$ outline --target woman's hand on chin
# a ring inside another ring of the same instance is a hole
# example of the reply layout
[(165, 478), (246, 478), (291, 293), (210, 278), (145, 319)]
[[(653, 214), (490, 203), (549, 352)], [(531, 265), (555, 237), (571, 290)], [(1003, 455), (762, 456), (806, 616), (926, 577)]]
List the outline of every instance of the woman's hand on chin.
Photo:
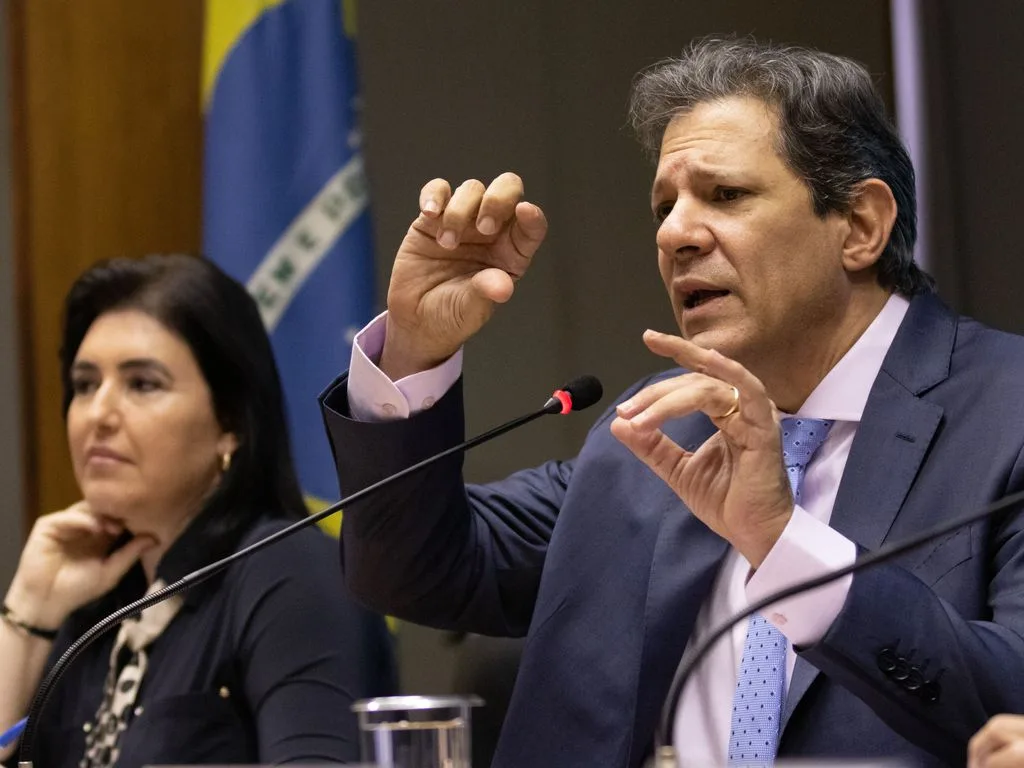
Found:
[(5, 600), (6, 606), (23, 621), (40, 628), (55, 629), (75, 610), (111, 590), (145, 551), (156, 545), (156, 541), (148, 535), (135, 536), (117, 550), (110, 552), (111, 544), (126, 531), (121, 522), (94, 512), (87, 501), (80, 501), (67, 509), (42, 516), (35, 523), (23, 550), (16, 573)]

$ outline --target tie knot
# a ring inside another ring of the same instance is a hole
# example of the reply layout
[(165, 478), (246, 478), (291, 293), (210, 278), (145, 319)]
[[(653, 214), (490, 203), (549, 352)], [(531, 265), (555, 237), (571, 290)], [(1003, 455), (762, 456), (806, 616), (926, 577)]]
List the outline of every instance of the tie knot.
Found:
[(811, 459), (816, 450), (820, 447), (827, 437), (834, 422), (830, 420), (791, 417), (783, 419), (781, 423), (783, 438), (783, 453), (784, 463), (787, 468), (795, 468), (804, 469)]

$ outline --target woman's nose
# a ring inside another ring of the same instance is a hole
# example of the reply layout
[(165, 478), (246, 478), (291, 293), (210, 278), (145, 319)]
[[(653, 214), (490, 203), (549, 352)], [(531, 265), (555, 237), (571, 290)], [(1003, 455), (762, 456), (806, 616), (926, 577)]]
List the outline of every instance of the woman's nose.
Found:
[(112, 382), (104, 382), (95, 390), (89, 406), (89, 416), (96, 426), (105, 426), (109, 427), (116, 426), (120, 419), (120, 395)]

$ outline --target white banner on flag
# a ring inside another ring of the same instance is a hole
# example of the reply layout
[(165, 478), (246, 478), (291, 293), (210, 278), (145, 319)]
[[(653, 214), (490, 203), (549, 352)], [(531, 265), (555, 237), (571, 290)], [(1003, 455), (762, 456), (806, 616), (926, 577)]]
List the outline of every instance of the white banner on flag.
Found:
[(257, 302), (263, 321), (268, 333), (273, 331), (293, 299), (336, 241), (341, 237), (352, 223), (368, 207), (368, 193), (361, 154), (356, 154), (330, 179), (275, 243), (259, 265), (247, 283), (247, 289)]

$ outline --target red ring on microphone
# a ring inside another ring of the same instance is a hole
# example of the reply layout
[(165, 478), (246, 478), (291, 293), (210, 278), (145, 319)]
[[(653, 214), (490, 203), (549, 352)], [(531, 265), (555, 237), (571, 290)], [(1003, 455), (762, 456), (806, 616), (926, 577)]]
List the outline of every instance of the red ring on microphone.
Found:
[(570, 393), (564, 390), (555, 390), (552, 395), (552, 396), (560, 401), (562, 405), (562, 410), (560, 411), (560, 415), (564, 415), (570, 413), (572, 410), (572, 397)]

